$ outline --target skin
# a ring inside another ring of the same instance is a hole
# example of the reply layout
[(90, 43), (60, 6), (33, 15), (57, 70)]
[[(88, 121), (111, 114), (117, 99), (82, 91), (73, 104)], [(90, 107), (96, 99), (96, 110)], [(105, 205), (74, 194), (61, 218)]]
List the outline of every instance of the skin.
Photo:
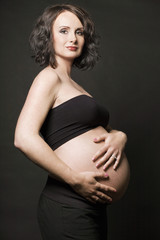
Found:
[[(18, 148), (31, 160), (36, 164), (48, 171), (50, 175), (59, 180), (67, 183), (79, 194), (91, 202), (111, 203), (112, 199), (117, 191), (112, 184), (111, 177), (100, 167), (104, 166), (110, 169), (110, 174), (116, 171), (111, 166), (115, 159), (111, 156), (114, 154), (119, 157), (117, 162), (124, 162), (121, 156), (126, 142), (126, 135), (121, 132), (113, 130), (109, 133), (103, 128), (99, 127), (75, 138), (62, 145), (54, 152), (41, 137), (39, 133), (42, 125), (47, 115), (49, 110), (74, 97), (83, 94), (89, 95), (84, 89), (72, 80), (70, 76), (72, 66), (74, 59), (80, 55), (82, 51), (84, 43), (83, 26), (79, 19), (71, 12), (65, 11), (58, 16), (53, 24), (52, 30), (53, 32), (53, 46), (55, 51), (55, 55), (57, 63), (57, 68), (54, 69), (49, 66), (41, 71), (34, 80), (23, 107), (18, 120), (15, 132), (15, 138), (14, 145)], [(85, 140), (88, 149), (87, 154), (83, 155), (80, 151), (80, 146), (83, 146), (83, 141)], [(83, 159), (83, 163), (85, 163), (87, 158), (88, 165), (80, 164), (82, 157)], [(78, 155), (80, 157), (76, 161), (78, 164), (73, 165)], [(70, 158), (70, 153), (73, 152), (72, 158)], [(75, 151), (73, 151), (73, 146), (75, 146)], [(106, 161), (110, 164), (106, 166)], [(96, 167), (96, 162), (99, 165)], [(118, 169), (121, 169), (119, 165)], [(71, 48), (72, 46), (76, 48)]]

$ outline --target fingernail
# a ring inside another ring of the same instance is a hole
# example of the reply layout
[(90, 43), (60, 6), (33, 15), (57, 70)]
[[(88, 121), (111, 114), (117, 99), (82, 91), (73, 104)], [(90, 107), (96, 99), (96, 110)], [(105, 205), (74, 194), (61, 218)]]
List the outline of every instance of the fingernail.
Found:
[(92, 162), (94, 159), (94, 157), (92, 157)]
[(110, 176), (106, 173), (105, 172), (105, 177), (109, 177)]
[(94, 138), (94, 141), (97, 141), (97, 138)]
[(96, 164), (96, 168), (97, 167), (100, 165)]

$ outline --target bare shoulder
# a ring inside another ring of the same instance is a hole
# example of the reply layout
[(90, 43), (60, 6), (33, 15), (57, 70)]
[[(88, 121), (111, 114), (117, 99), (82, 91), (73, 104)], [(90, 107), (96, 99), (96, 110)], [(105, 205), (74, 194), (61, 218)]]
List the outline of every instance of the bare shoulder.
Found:
[(47, 109), (51, 108), (53, 104), (57, 97), (60, 86), (61, 81), (54, 69), (47, 67), (48, 68), (44, 68), (36, 77), (33, 81), (33, 82), (30, 88), (29, 92), (27, 96), (25, 107), (28, 106), (36, 106), (36, 108), (40, 108), (37, 106), (41, 106), (41, 111), (42, 109), (42, 105), (44, 105), (44, 108)]
[(33, 86), (36, 85), (36, 87), (42, 88), (44, 91), (48, 91), (51, 90), (51, 92), (54, 88), (55, 92), (59, 86), (61, 81), (59, 77), (55, 71), (55, 70), (50, 67), (47, 67), (43, 69), (36, 77), (33, 82)]

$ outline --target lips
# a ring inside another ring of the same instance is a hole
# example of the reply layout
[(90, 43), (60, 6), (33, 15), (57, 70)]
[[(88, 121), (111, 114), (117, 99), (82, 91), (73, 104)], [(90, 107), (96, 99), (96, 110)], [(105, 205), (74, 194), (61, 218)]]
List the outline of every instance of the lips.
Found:
[(71, 51), (76, 51), (78, 48), (79, 47), (71, 46), (66, 47)]

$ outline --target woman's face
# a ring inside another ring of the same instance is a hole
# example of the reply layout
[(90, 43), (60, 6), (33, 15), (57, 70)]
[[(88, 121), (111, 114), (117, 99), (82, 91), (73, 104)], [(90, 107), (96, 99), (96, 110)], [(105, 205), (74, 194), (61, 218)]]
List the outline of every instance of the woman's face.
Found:
[(84, 42), (84, 29), (82, 24), (76, 15), (68, 11), (64, 11), (57, 17), (54, 23), (52, 28), (53, 38), (53, 45), (56, 59), (61, 58), (67, 59), (71, 61), (80, 56), (83, 48)]

